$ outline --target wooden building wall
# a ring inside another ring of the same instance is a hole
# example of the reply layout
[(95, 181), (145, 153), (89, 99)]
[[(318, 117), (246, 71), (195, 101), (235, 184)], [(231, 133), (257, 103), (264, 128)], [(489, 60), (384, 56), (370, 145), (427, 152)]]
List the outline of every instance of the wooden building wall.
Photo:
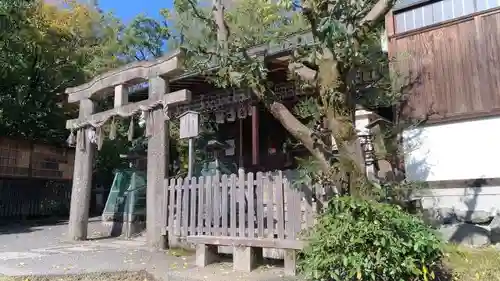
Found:
[(34, 143), (27, 141), (12, 139), (0, 137), (0, 177), (10, 177), (54, 179), (72, 179), (73, 174), (74, 154), (74, 149), (66, 148)]
[(429, 121), (436, 121), (455, 120), (485, 116), (500, 115), (500, 28), (500, 8), (493, 8), (424, 27), (398, 33), (395, 29), (396, 16), (391, 13), (386, 17), (386, 26), (389, 39), (389, 54), (396, 59), (394, 66), (398, 71), (399, 80), (407, 79), (403, 84), (413, 84), (410, 91), (410, 103), (407, 109), (411, 111), (411, 115), (421, 117), (432, 111), (436, 112)]

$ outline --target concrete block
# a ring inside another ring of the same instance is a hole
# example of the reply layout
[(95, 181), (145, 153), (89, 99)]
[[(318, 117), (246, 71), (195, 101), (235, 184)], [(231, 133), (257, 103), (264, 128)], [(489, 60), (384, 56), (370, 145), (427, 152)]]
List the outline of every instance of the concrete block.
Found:
[(211, 245), (199, 244), (197, 245), (196, 246), (196, 265), (199, 267), (206, 267), (206, 266), (215, 262), (218, 261), (218, 251), (217, 246)]
[(449, 241), (457, 244), (478, 247), (486, 246), (491, 244), (490, 237), (490, 232), (488, 228), (477, 225), (465, 223), (457, 223), (459, 224), (445, 225), (438, 229), (445, 241)]
[(233, 250), (233, 269), (236, 271), (249, 272), (258, 266), (262, 259), (262, 248), (239, 246), (235, 246)]
[(288, 249), (284, 251), (284, 271), (285, 275), (290, 276), (296, 276), (296, 254), (297, 256), (296, 250), (292, 249)]
[(478, 224), (488, 224), (492, 221), (493, 217), (492, 213), (491, 212), (479, 210), (457, 210), (455, 211), (458, 221), (467, 223)]

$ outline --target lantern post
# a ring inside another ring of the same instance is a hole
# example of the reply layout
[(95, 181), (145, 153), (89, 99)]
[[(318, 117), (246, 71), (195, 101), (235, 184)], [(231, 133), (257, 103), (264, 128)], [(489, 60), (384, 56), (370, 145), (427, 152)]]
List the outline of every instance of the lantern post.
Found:
[(191, 179), (193, 173), (194, 161), (194, 138), (198, 136), (199, 132), (199, 113), (194, 111), (187, 111), (183, 113), (183, 114), (179, 116), (180, 122), (180, 139), (188, 139), (188, 145), (189, 149), (188, 158), (188, 178)]

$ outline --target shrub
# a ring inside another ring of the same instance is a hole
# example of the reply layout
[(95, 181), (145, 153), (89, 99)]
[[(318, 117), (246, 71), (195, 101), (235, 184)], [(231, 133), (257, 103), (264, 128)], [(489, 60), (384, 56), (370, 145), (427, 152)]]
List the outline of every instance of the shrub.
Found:
[(348, 197), (339, 197), (331, 200), (327, 209), (319, 218), (318, 222), (308, 233), (309, 244), (300, 255), (299, 267), (308, 279), (318, 281), (347, 281), (351, 280), (396, 281), (430, 280), (434, 278), (433, 270), (439, 265), (442, 257), (442, 244), (437, 235), (418, 218), (404, 212), (397, 206)]

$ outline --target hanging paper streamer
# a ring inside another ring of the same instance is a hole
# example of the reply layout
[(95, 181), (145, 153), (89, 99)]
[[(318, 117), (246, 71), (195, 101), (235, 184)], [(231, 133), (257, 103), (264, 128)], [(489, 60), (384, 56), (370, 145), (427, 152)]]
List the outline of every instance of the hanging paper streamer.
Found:
[(240, 119), (245, 119), (247, 116), (247, 107), (243, 105), (241, 105), (238, 109), (237, 113), (237, 117)]
[(110, 140), (114, 140), (116, 137), (117, 129), (115, 117), (113, 117), (110, 125), (110, 129), (109, 138)]
[(131, 141), (133, 140), (134, 134), (134, 117), (132, 114), (131, 119), (128, 131), (128, 140)]
[(215, 116), (216, 122), (217, 124), (221, 124), (225, 123), (225, 112), (223, 111), (217, 111), (216, 113), (215, 111)]
[(93, 127), (86, 129), (87, 136), (89, 143), (97, 143), (96, 132), (94, 127)]
[(81, 151), (85, 151), (86, 143), (86, 141), (85, 128), (80, 128), (78, 132), (77, 133), (77, 141), (78, 149)]
[(72, 130), (71, 128), (70, 134), (67, 139), (67, 144), (71, 147), (73, 147), (74, 146), (76, 142), (76, 138), (74, 132), (73, 128)]
[(168, 108), (167, 103), (163, 103), (165, 104), (163, 108), (164, 119), (168, 121), (170, 120), (170, 116)]
[(234, 122), (236, 119), (236, 110), (233, 108), (231, 108), (231, 110), (230, 108), (226, 114), (226, 120), (229, 122)]
[(146, 126), (145, 131), (145, 135), (146, 137), (150, 137), (152, 134), (153, 120), (154, 122), (152, 115), (150, 111), (144, 111), (144, 117)]
[(147, 110), (142, 110), (139, 118), (138, 125), (141, 128), (145, 127), (146, 123), (146, 114)]
[(104, 131), (102, 127), (103, 126), (96, 128), (96, 141), (97, 149), (100, 150), (101, 150), (104, 140)]
[(95, 145), (99, 146), (99, 137), (100, 139), (98, 132), (99, 128), (102, 128), (99, 126), (95, 127), (91, 127), (86, 129), (86, 131), (88, 142), (84, 143), (86, 144), (89, 143), (97, 144)]

